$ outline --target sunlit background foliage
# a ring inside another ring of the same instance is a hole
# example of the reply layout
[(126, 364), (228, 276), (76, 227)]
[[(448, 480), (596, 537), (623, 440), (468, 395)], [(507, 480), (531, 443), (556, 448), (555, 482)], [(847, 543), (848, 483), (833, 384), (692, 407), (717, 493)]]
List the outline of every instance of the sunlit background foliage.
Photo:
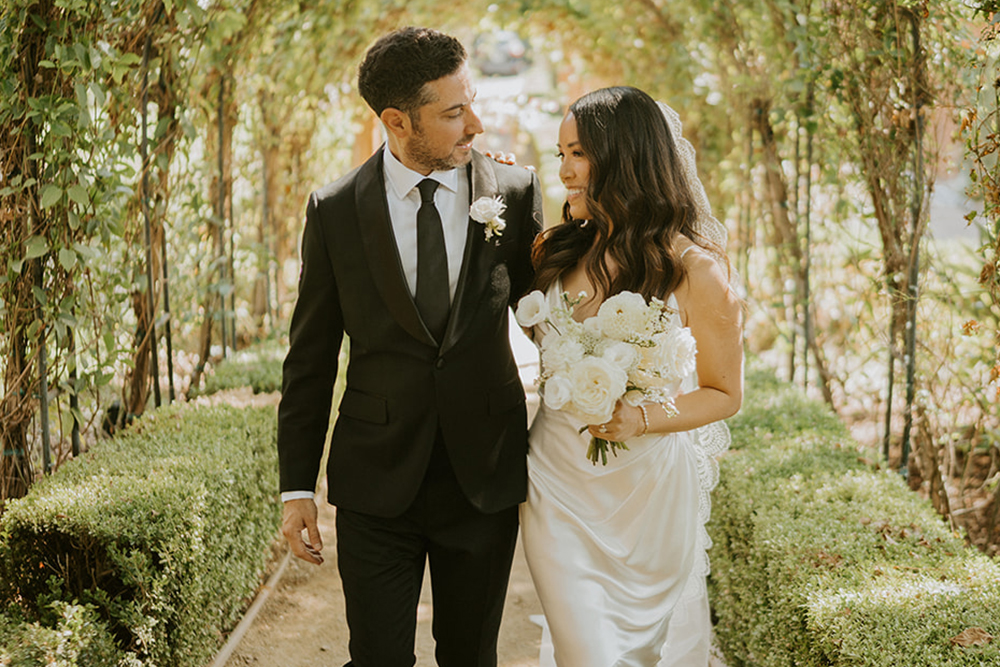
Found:
[(361, 163), (381, 142), (377, 125), (353, 87), (357, 62), (376, 35), (405, 24), (429, 25), (459, 35), (479, 65), (475, 40), (512, 30), (528, 45), (529, 67), (515, 76), (480, 75), (478, 108), (488, 129), (478, 147), (517, 153), (519, 163), (536, 166), (546, 195), (546, 224), (555, 224), (563, 196), (553, 155), (558, 123), (567, 104), (589, 89), (611, 84), (637, 85), (679, 110), (717, 216), (728, 225), (733, 276), (747, 302), (746, 350), (824, 401), (852, 427), (862, 458), (899, 470), (979, 547), (994, 551), (1000, 539), (1000, 383), (997, 350), (1000, 343), (1000, 169), (996, 166), (1000, 116), (994, 0), (528, 0), (518, 3), (338, 0), (3, 0), (0, 18), (0, 407), (0, 499), (23, 495), (32, 481), (150, 409), (204, 392), (222, 360), (260, 348), (270, 362), (286, 342), (287, 322), (295, 297), (302, 214), (307, 193)]

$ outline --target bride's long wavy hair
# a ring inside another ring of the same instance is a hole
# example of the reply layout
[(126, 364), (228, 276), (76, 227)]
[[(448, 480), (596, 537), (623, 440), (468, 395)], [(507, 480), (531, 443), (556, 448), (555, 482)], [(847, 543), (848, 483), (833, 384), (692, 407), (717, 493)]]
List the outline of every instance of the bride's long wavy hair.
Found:
[[(655, 101), (646, 93), (633, 87), (611, 87), (590, 92), (569, 106), (576, 122), (580, 147), (589, 163), (589, 181), (585, 195), (591, 221), (573, 220), (567, 203), (563, 206), (562, 223), (547, 230), (536, 239), (532, 259), (536, 268), (535, 289), (545, 290), (584, 258), (586, 275), (604, 297), (626, 290), (642, 294), (645, 298), (664, 297), (675, 289), (684, 278), (684, 269), (672, 241), (679, 232), (700, 245), (706, 244), (693, 227), (697, 217), (694, 196), (681, 170), (677, 148), (666, 121)], [(617, 269), (612, 275), (605, 256), (612, 258)]]

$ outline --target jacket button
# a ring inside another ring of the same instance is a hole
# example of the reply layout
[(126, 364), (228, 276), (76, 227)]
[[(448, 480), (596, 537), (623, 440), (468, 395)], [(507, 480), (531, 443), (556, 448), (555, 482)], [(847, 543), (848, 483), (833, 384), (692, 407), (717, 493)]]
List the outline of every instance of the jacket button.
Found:
[(438, 357), (435, 363), (435, 368), (439, 370), (442, 370), (445, 366), (445, 359), (442, 357)]

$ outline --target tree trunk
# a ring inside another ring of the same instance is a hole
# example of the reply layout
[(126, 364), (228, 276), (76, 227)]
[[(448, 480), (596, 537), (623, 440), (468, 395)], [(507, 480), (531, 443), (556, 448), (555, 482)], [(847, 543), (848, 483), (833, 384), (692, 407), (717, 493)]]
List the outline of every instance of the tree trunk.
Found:
[[(28, 435), (35, 412), (35, 392), (39, 390), (37, 376), (33, 373), (34, 357), (29, 341), (29, 329), (36, 320), (36, 299), (32, 289), (41, 266), (40, 259), (23, 260), (18, 274), (3, 286), (2, 296), (5, 303), (3, 328), (6, 345), (3, 384), (4, 395), (0, 401), (0, 511), (7, 498), (23, 497), (34, 479)], [(30, 178), (36, 183), (24, 189), (20, 195), (6, 200), (0, 210), (3, 236), (0, 240), (7, 248), (20, 248), (24, 258), (24, 241), (36, 234), (45, 234), (39, 215), (39, 160), (28, 158), (35, 153), (37, 142), (33, 127), (29, 122), (18, 136), (11, 133), (5, 146), (6, 154), (0, 164), (0, 182), (8, 183), (13, 173)], [(22, 36), (19, 77), (28, 97), (37, 97), (49, 70), (41, 70), (38, 64), (43, 56), (46, 35), (29, 19)], [(52, 11), (51, 2), (35, 7), (40, 14), (46, 15)]]
[[(210, 130), (209, 135), (216, 140), (207, 142), (206, 164), (222, 163), (209, 187), (209, 201), (222, 203), (216, 210), (216, 216), (208, 222), (212, 246), (210, 257), (214, 258), (205, 274), (210, 282), (203, 304), (203, 319), (199, 339), (198, 362), (192, 375), (189, 390), (200, 387), (203, 373), (211, 357), (211, 346), (214, 326), (218, 321), (224, 342), (227, 334), (225, 313), (226, 301), (222, 287), (229, 264), (226, 251), (224, 229), (225, 219), (231, 219), (232, 201), (232, 142), (237, 110), (231, 93), (227, 102), (222, 105), (222, 121), (221, 128)], [(223, 85), (224, 73), (218, 72), (207, 88)]]
[(783, 259), (790, 260), (795, 267), (799, 265), (801, 257), (795, 225), (789, 215), (790, 206), (788, 194), (789, 190), (782, 166), (774, 131), (769, 116), (770, 102), (766, 100), (756, 99), (751, 102), (751, 116), (754, 126), (761, 138), (762, 161), (765, 171), (765, 178), (772, 219), (772, 233), (771, 242), (779, 251)]
[[(917, 445), (915, 449), (919, 463), (920, 472), (924, 480), (928, 481), (929, 485), (928, 494), (934, 508), (942, 516), (947, 518), (953, 529), (958, 529), (951, 514), (949, 497), (941, 469), (941, 462), (938, 448), (935, 444), (933, 434), (929, 426), (926, 410), (919, 406), (916, 410), (917, 426)], [(974, 452), (970, 450), (970, 458)]]
[[(24, 496), (33, 480), (27, 432), (33, 413), (33, 402), (28, 399), (30, 392), (24, 390), (31, 377), (31, 363), (26, 357), (27, 347), (23, 332), (28, 323), (22, 321), (21, 326), (15, 329), (10, 337), (9, 356), (6, 364), (4, 382), (7, 391), (0, 403), (0, 443), (2, 447), (0, 454), (0, 510), (8, 498), (19, 498)], [(28, 289), (28, 298), (32, 298)]]

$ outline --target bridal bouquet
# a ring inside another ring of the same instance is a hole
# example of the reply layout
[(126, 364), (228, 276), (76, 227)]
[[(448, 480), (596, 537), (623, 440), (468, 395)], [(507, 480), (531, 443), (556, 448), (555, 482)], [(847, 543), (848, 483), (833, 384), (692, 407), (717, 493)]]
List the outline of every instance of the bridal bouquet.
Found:
[[(653, 297), (648, 304), (641, 295), (627, 291), (614, 295), (603, 302), (596, 315), (578, 323), (572, 316), (573, 308), (586, 296), (583, 292), (575, 301), (563, 292), (556, 307), (551, 307), (546, 295), (536, 290), (519, 300), (515, 315), (519, 324), (527, 328), (546, 322), (552, 329), (545, 334), (541, 344), (541, 372), (538, 389), (547, 408), (566, 411), (584, 422), (581, 433), (591, 424), (601, 424), (610, 420), (619, 399), (635, 406), (647, 401), (658, 403), (672, 399), (679, 389), (681, 381), (695, 370), (696, 342), (689, 329), (678, 325), (663, 302)], [(599, 457), (606, 466), (608, 450), (617, 457), (617, 449), (628, 449), (625, 443), (592, 438), (587, 456), (595, 465)]]

